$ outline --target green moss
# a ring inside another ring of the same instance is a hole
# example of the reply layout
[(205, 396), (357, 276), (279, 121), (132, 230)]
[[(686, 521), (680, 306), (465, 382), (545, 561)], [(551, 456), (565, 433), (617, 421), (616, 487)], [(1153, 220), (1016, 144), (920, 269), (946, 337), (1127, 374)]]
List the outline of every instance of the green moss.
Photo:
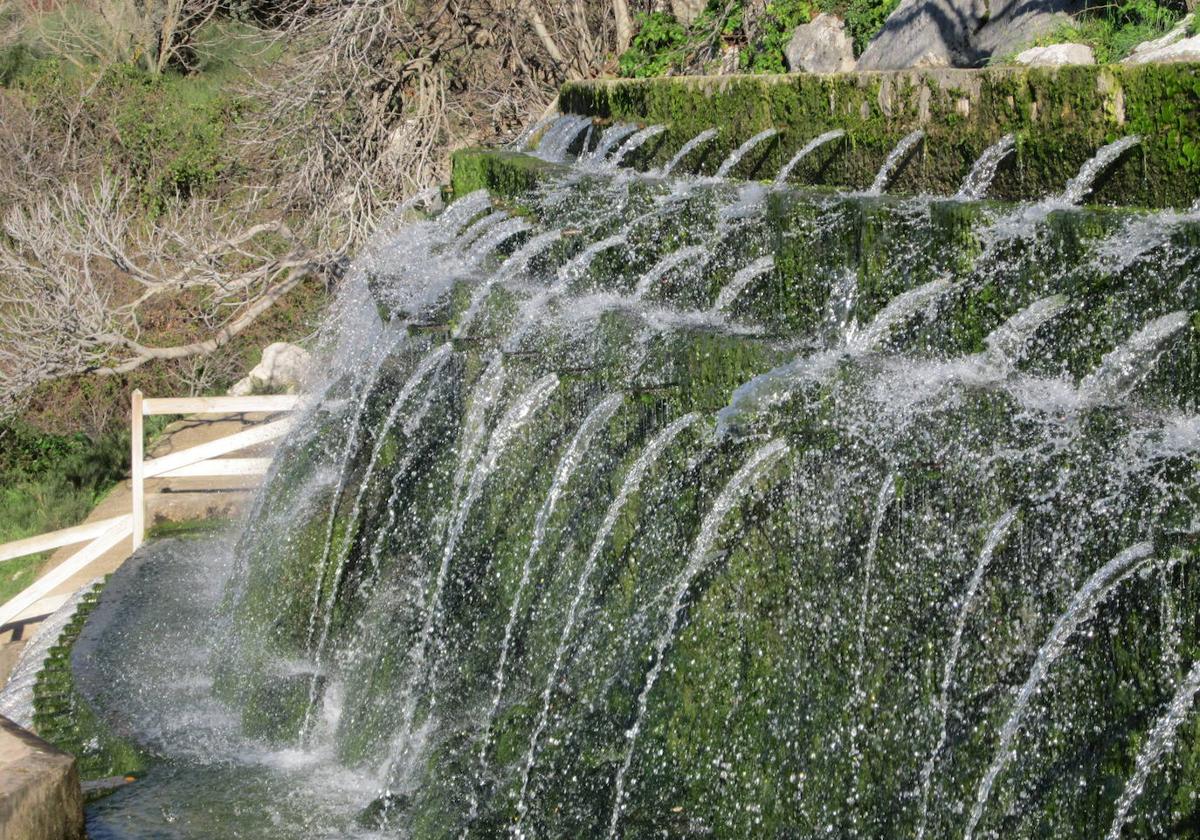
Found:
[(534, 187), (542, 175), (558, 168), (554, 165), (528, 156), (510, 152), (474, 149), (456, 150), (451, 156), (451, 193), (455, 198), (485, 188), (497, 196), (514, 197), (522, 195)]
[(45, 664), (34, 685), (34, 728), (41, 737), (59, 748), (76, 756), (81, 779), (90, 780), (138, 772), (146, 767), (147, 759), (134, 745), (121, 738), (103, 724), (77, 690), (71, 668), (71, 653), (87, 619), (98, 602), (103, 586), (102, 582), (83, 597), (75, 614), (49, 651)]
[(918, 126), (926, 132), (925, 144), (891, 187), (894, 192), (954, 193), (978, 155), (1005, 132), (1021, 136), (1015, 164), (1000, 171), (990, 194), (1003, 199), (1030, 199), (1056, 193), (1099, 146), (1128, 134), (1142, 134), (1142, 144), (1097, 184), (1094, 201), (1153, 206), (1187, 206), (1195, 197), (1200, 171), (1200, 80), (1187, 65), (1116, 66), (1107, 67), (997, 68), (982, 70), (901, 71), (877, 74), (707, 77), (579, 82), (564, 84), (559, 101), (564, 111), (615, 120), (668, 125), (659, 155), (663, 160), (699, 131), (715, 126), (721, 129), (709, 160), (718, 161), (748, 136), (769, 126), (781, 129), (781, 143), (768, 151), (751, 177), (768, 177), (811, 137), (835, 127), (847, 131), (847, 139), (837, 153), (797, 171), (793, 181), (858, 188), (868, 185), (888, 153), (902, 137)]

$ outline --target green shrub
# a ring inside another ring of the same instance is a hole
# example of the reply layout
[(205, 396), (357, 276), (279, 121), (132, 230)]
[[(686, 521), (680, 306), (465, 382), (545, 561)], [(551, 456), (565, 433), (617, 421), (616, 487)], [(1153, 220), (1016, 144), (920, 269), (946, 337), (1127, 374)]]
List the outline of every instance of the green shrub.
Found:
[(853, 41), (856, 54), (861, 54), (873, 37), (880, 31), (887, 19), (899, 4), (900, 0), (850, 0), (843, 11), (847, 31)]
[[(127, 474), (130, 460), (128, 433), (114, 432), (93, 440), (83, 435), (48, 435), (22, 423), (11, 423), (0, 429), (0, 543), (25, 538), (76, 524), (84, 519), (101, 497)], [(0, 604), (31, 583), (46, 554), (6, 562), (0, 566)]]
[(668, 13), (653, 12), (637, 15), (637, 33), (632, 40), (630, 47), (619, 57), (618, 68), (620, 76), (637, 78), (659, 76), (678, 67), (685, 59), (688, 31)]
[(808, 0), (774, 0), (768, 3), (759, 23), (759, 30), (754, 41), (742, 51), (741, 64), (743, 68), (752, 72), (775, 73), (786, 72), (785, 50), (795, 28), (812, 21), (812, 8)]

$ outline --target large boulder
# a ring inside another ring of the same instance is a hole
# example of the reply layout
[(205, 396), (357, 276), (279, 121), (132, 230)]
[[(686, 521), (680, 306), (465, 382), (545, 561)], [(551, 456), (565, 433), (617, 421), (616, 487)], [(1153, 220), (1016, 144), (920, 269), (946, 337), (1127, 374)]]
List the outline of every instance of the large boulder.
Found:
[(256, 393), (296, 392), (306, 383), (311, 365), (310, 353), (298, 346), (284, 342), (275, 342), (263, 349), (261, 362), (249, 372), (248, 376), (239, 381), (229, 390), (229, 394), (235, 396), (244, 396)]
[(1052, 33), (1071, 21), (1071, 16), (1081, 11), (1086, 4), (1080, 0), (996, 0), (988, 5), (991, 12), (986, 23), (971, 38), (974, 54), (988, 58), (1006, 58), (1035, 42), (1038, 38)]
[(1047, 66), (1090, 65), (1095, 64), (1094, 54), (1091, 48), (1087, 45), (1075, 43), (1066, 43), (1040, 47), (1034, 47), (1026, 50), (1016, 55), (1014, 61), (1018, 64), (1030, 66)]
[(858, 70), (889, 70), (911, 68), (974, 66), (982, 60), (973, 51), (971, 37), (986, 21), (987, 5), (983, 0), (902, 0), (861, 55), (857, 64)]
[(673, 16), (681, 23), (688, 25), (695, 21), (705, 9), (706, 5), (706, 0), (671, 0), (670, 5)]
[(1188, 15), (1166, 35), (1160, 38), (1144, 42), (1133, 49), (1130, 55), (1123, 59), (1123, 63), (1138, 64), (1156, 62), (1200, 62), (1200, 35), (1186, 37), (1190, 31), (1194, 13)]
[(809, 23), (797, 27), (785, 50), (785, 56), (789, 70), (793, 72), (825, 73), (848, 72), (855, 69), (855, 63), (852, 40), (846, 32), (843, 20), (828, 13), (820, 13)]
[(990, 58), (1007, 56), (1059, 26), (1083, 7), (1082, 0), (966, 0), (903, 0), (860, 56), (857, 66), (859, 70), (883, 70), (928, 67), (976, 67), (984, 65)]

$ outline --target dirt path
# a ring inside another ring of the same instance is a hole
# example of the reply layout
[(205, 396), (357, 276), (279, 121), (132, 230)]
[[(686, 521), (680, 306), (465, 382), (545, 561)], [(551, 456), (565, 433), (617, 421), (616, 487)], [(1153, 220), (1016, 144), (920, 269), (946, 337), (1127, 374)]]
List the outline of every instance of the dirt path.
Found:
[[(261, 479), (257, 476), (232, 477), (155, 478), (145, 480), (147, 530), (157, 524), (211, 518), (229, 518), (240, 514)], [(61, 601), (63, 596), (118, 568), (131, 554), (130, 539), (125, 539), (29, 608), (14, 622), (0, 628), (0, 685), (4, 684), (21, 651), (40, 623)], [(171, 423), (147, 453), (147, 458), (155, 458), (217, 439), (282, 416), (255, 414), (196, 415)], [(84, 522), (91, 522), (130, 513), (132, 497), (130, 481), (126, 480), (113, 489), (91, 512)], [(82, 543), (56, 550), (39, 571), (39, 578), (79, 551)], [(269, 456), (274, 449), (272, 443), (231, 453), (230, 457)]]

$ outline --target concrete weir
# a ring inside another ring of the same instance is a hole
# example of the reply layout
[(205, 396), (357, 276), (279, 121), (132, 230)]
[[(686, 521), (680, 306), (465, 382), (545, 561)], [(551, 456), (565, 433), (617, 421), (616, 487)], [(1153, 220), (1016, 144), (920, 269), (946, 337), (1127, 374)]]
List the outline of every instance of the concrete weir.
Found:
[(81, 787), (74, 757), (56, 748), (0, 715), (0, 834), (13, 840), (73, 840), (85, 837)]
[(719, 132), (692, 168), (711, 175), (721, 160), (748, 137), (771, 127), (779, 130), (777, 142), (762, 145), (734, 174), (757, 180), (773, 176), (798, 149), (825, 131), (843, 129), (846, 139), (805, 160), (790, 177), (791, 182), (863, 189), (902, 137), (919, 128), (926, 136), (917, 160), (899, 173), (891, 192), (952, 195), (978, 156), (1007, 132), (1017, 135), (1014, 165), (1001, 168), (989, 196), (1001, 200), (1033, 199), (1061, 191), (1065, 175), (1081, 166), (1098, 148), (1122, 136), (1140, 134), (1145, 142), (1097, 188), (1093, 200), (1103, 204), (1187, 207), (1200, 191), (1200, 74), (1192, 63), (1053, 67), (938, 68), (832, 74), (740, 75), (579, 81), (564, 84), (559, 99), (562, 112), (625, 123), (665, 125), (665, 131), (627, 160), (641, 168), (664, 164), (691, 136), (714, 126)]

